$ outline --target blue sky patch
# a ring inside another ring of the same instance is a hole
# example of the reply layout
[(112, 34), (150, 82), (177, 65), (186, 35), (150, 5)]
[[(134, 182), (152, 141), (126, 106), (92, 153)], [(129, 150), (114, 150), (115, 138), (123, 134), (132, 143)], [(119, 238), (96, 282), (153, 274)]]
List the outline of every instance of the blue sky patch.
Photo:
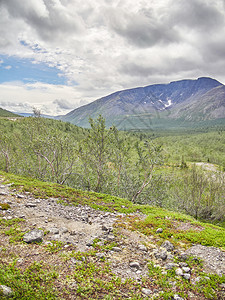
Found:
[(64, 76), (60, 76), (57, 74), (62, 74), (58, 69), (54, 67), (50, 67), (43, 63), (39, 63), (35, 64), (31, 62), (35, 61), (31, 59), (22, 59), (15, 56), (0, 55), (0, 83), (6, 82), (17, 81), (21, 81), (25, 83), (29, 83), (40, 82), (57, 85), (63, 85), (67, 84), (67, 80)]

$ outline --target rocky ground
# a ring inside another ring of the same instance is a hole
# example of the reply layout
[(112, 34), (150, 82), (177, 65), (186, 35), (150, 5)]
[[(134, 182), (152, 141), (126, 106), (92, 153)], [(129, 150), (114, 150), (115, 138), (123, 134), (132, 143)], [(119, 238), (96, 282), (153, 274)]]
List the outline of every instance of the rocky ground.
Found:
[[(129, 278), (135, 279), (138, 282), (142, 282), (144, 276), (148, 276), (148, 262), (153, 261), (155, 265), (163, 268), (163, 272), (175, 268), (176, 275), (184, 278), (194, 284), (202, 278), (194, 276), (195, 271), (190, 268), (186, 262), (186, 258), (190, 255), (201, 258), (204, 264), (204, 271), (215, 273), (220, 275), (225, 274), (225, 253), (216, 248), (198, 245), (194, 245), (187, 250), (180, 248), (175, 248), (171, 242), (165, 241), (160, 246), (156, 244), (157, 234), (162, 231), (159, 227), (155, 236), (145, 236), (138, 232), (132, 231), (126, 225), (125, 215), (120, 213), (112, 213), (95, 210), (87, 206), (66, 206), (59, 203), (58, 199), (51, 198), (47, 199), (36, 199), (30, 193), (21, 194), (17, 194), (16, 190), (11, 190), (9, 185), (0, 185), (0, 202), (9, 204), (10, 208), (6, 210), (0, 210), (0, 217), (7, 220), (15, 218), (20, 218), (24, 220), (22, 228), (22, 231), (27, 233), (23, 236), (24, 243), (31, 243), (34, 241), (42, 241), (42, 245), (52, 245), (53, 241), (62, 242), (63, 247), (63, 251), (77, 251), (86, 252), (93, 248), (95, 241), (101, 246), (109, 242), (115, 242), (115, 246), (95, 254), (97, 259), (105, 259), (110, 263), (111, 269), (116, 275), (124, 279)], [(9, 252), (14, 252), (18, 259), (18, 265), (27, 265), (33, 258), (37, 261), (44, 260), (51, 264), (56, 265), (60, 263), (58, 257), (54, 254), (48, 254), (37, 246), (27, 249), (22, 242), (18, 245), (10, 244), (8, 236), (0, 235), (0, 249), (7, 246)], [(143, 287), (142, 292), (143, 298), (153, 299), (159, 295), (160, 288)], [(190, 292), (185, 299), (206, 299)], [(78, 262), (72, 258), (65, 266), (70, 268)], [(174, 285), (174, 297), (169, 299), (184, 299), (176, 293), (176, 288)], [(221, 294), (219, 299), (225, 299), (225, 285)], [(142, 213), (134, 217), (141, 218), (146, 218)], [(77, 299), (68, 296), (64, 299)], [(174, 258), (180, 258), (175, 261)]]

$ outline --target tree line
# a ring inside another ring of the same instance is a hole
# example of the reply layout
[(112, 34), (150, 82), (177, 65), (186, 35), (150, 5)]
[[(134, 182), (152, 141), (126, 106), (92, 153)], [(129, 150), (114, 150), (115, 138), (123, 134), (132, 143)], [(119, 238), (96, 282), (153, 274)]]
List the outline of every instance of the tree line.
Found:
[(104, 118), (100, 116), (95, 120), (90, 118), (90, 129), (84, 129), (68, 123), (42, 118), (38, 116), (13, 121), (7, 120), (0, 120), (0, 169), (12, 173), (69, 186), (79, 189), (109, 194), (129, 199), (135, 203), (144, 203), (181, 211), (200, 219), (224, 220), (225, 210), (225, 181), (223, 172), (212, 173), (203, 171), (195, 166), (191, 167), (186, 164), (184, 169), (183, 157), (175, 167), (169, 166), (162, 149), (162, 138), (158, 144), (157, 139), (152, 140), (141, 134), (119, 132), (114, 125), (107, 130)]
[(90, 117), (90, 129), (82, 129), (68, 123), (43, 119), (38, 116), (28, 118), (7, 124), (7, 130), (2, 130), (0, 137), (0, 167), (7, 172), (28, 176), (45, 181), (49, 181), (67, 185), (84, 190), (106, 193), (127, 198), (135, 202), (143, 202), (147, 194), (148, 202), (155, 201), (156, 195), (150, 191), (153, 184), (155, 185), (160, 181), (160, 177), (155, 171), (162, 163), (161, 147), (153, 144), (151, 141), (142, 141), (136, 138), (128, 137), (121, 133), (113, 126), (109, 129), (106, 128), (104, 117), (100, 116), (95, 120)]

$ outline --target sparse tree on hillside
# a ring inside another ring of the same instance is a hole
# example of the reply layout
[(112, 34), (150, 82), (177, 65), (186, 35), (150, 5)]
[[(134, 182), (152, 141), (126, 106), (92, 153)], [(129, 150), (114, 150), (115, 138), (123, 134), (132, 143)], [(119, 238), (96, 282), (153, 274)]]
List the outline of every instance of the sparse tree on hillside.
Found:
[(137, 142), (135, 146), (136, 146), (137, 153), (138, 155), (138, 159), (136, 163), (138, 174), (138, 184), (137, 189), (134, 193), (132, 199), (133, 202), (136, 202), (138, 197), (151, 182), (153, 178), (154, 174), (155, 167), (160, 165), (162, 162), (161, 150), (161, 146), (157, 146), (152, 143), (153, 142), (145, 141), (144, 144), (139, 143)]
[(79, 152), (79, 156), (82, 162), (87, 188), (98, 192), (102, 191), (103, 188), (109, 181), (110, 174), (112, 170), (110, 166), (112, 151), (111, 144), (111, 140), (113, 137), (113, 129), (107, 130), (106, 127), (104, 118), (100, 115), (97, 120), (89, 119), (90, 124), (91, 128), (87, 136), (80, 145)]

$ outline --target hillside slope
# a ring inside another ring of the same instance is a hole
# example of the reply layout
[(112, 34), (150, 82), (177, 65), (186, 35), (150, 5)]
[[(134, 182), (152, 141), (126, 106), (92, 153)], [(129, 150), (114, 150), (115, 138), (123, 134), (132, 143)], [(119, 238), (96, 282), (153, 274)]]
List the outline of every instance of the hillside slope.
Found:
[(5, 299), (9, 296), (14, 299), (86, 299), (223, 299), (225, 292), (224, 286), (225, 282), (225, 252), (225, 229), (196, 221), (188, 216), (149, 206), (135, 205), (126, 200), (97, 193), (89, 193), (63, 187), (59, 185), (32, 180), (8, 174), (1, 173), (0, 181), (0, 226), (0, 287), (1, 299)]
[(177, 121), (189, 123), (189, 121), (196, 122), (204, 120), (215, 120), (225, 118), (225, 107), (224, 86), (214, 79), (202, 77), (196, 80), (184, 80), (168, 83), (170, 84), (159, 84), (120, 91), (99, 99), (89, 104), (76, 109), (61, 118), (62, 120), (71, 122), (79, 126), (88, 127), (88, 117), (96, 118), (100, 114), (105, 118), (108, 125), (115, 124), (118, 128), (125, 129), (137, 128), (146, 129), (157, 127), (157, 126), (168, 127), (168, 123), (173, 124), (170, 126), (176, 126)]
[(20, 116), (4, 109), (0, 108), (0, 117), (20, 117)]

